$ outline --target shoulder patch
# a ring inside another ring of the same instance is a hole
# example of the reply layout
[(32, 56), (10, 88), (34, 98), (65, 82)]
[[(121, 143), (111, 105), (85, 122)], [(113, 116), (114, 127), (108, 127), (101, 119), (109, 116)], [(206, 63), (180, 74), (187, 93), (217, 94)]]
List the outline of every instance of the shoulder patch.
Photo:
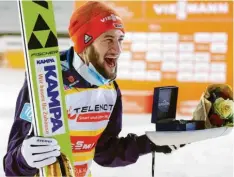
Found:
[(30, 103), (25, 103), (20, 114), (20, 118), (29, 122), (32, 122), (32, 112)]
[(65, 61), (61, 61), (61, 63), (62, 71), (66, 71), (69, 70), (69, 64)]

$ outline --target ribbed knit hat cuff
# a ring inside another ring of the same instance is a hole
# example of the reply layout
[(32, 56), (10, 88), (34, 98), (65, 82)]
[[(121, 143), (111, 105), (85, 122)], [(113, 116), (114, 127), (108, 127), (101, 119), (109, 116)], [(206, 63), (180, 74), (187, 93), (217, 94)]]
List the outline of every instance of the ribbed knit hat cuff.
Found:
[(73, 23), (73, 25), (70, 25), (69, 30), (69, 34), (74, 44), (74, 50), (78, 53), (80, 53), (88, 46), (98, 37), (103, 33), (113, 29), (118, 29), (122, 31), (124, 34), (124, 30), (122, 21), (119, 17), (114, 14), (103, 12), (92, 18), (84, 24), (79, 28), (79, 24), (77, 23)]

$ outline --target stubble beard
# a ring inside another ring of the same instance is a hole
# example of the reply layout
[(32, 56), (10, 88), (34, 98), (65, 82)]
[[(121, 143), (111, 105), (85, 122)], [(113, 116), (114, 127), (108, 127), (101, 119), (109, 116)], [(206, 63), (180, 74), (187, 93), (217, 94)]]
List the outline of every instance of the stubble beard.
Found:
[(114, 80), (116, 78), (117, 74), (117, 62), (115, 67), (115, 69), (114, 67), (112, 72), (109, 72), (105, 67), (104, 59), (102, 60), (100, 59), (100, 55), (99, 54), (95, 49), (93, 45), (91, 45), (89, 51), (88, 56), (89, 62), (93, 63), (92, 64), (99, 73), (100, 74), (106, 79)]

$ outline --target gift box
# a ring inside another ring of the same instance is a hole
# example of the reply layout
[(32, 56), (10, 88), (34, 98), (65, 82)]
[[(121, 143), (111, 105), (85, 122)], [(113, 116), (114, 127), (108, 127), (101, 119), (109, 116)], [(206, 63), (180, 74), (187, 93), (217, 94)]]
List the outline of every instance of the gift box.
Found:
[(169, 120), (165, 122), (160, 122), (160, 121), (156, 123), (156, 131), (185, 131), (198, 130), (205, 129), (205, 121), (200, 121), (184, 120)]
[(174, 86), (167, 86), (165, 87), (158, 87), (154, 88), (153, 102), (151, 123), (154, 123), (156, 127), (156, 131), (182, 131), (197, 130), (204, 129), (205, 127), (205, 121), (201, 120), (176, 120), (176, 112), (178, 93), (178, 87)]

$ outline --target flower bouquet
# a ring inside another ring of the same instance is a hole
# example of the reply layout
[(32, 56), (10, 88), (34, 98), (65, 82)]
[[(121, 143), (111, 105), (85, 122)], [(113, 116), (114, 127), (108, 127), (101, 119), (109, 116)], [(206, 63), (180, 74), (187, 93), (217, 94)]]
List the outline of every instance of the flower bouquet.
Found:
[(209, 128), (222, 127), (226, 126), (233, 127), (234, 110), (233, 93), (232, 89), (229, 85), (221, 84), (212, 84), (214, 85), (209, 85), (205, 91), (202, 95), (198, 105), (193, 113), (193, 120), (201, 120), (205, 121), (205, 128)]

